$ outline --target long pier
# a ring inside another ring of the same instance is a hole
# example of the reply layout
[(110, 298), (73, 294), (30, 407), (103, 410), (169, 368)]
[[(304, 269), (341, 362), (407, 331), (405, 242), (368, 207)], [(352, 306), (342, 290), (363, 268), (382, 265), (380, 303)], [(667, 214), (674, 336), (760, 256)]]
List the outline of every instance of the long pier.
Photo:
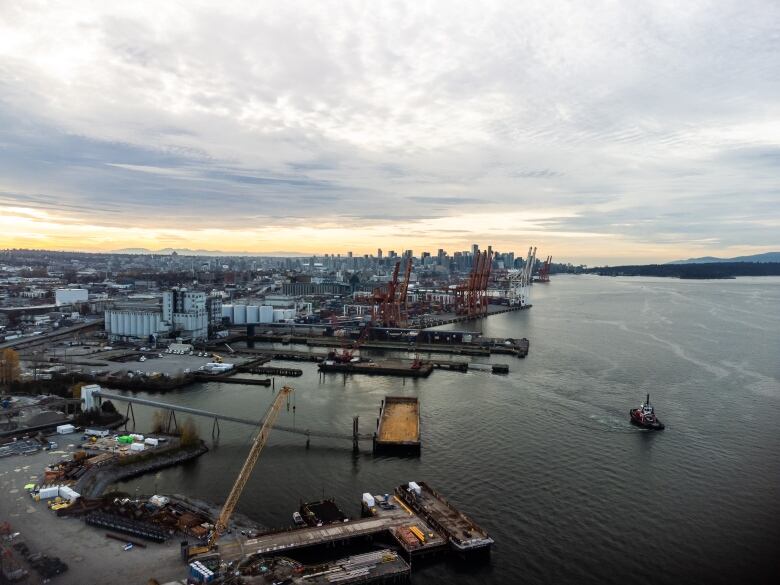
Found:
[[(129, 403), (127, 417), (134, 421), (134, 414), (131, 405), (136, 404), (166, 410), (172, 413), (179, 412), (214, 420), (213, 434), (218, 434), (219, 429), (218, 422), (223, 421), (246, 425), (258, 428), (263, 420), (258, 420), (217, 413), (181, 405), (171, 404), (149, 399), (110, 393), (103, 390), (93, 392), (92, 396), (102, 399)], [(305, 429), (277, 424), (272, 428), (281, 431), (306, 436), (308, 441), (310, 437), (314, 437), (349, 440), (353, 441), (353, 446), (356, 446), (358, 441), (373, 441), (373, 434), (362, 434), (357, 432), (357, 417), (353, 418), (353, 433), (341, 433), (329, 431)]]
[[(447, 550), (447, 540), (426, 521), (417, 515), (398, 499), (393, 498), (397, 503), (387, 510), (377, 510), (376, 515), (335, 524), (299, 528), (271, 533), (243, 541), (239, 539), (220, 542), (219, 549), (220, 557), (223, 562), (238, 560), (249, 555), (284, 555), (292, 551), (316, 547), (332, 547), (366, 539), (370, 540), (383, 533), (390, 534), (402, 548), (408, 558), (418, 558), (441, 553)], [(412, 525), (427, 536), (425, 543), (406, 543), (396, 535), (396, 531), (408, 529)]]
[(408, 560), (416, 559), (441, 554), (449, 549), (461, 556), (466, 556), (474, 560), (487, 558), (493, 541), (487, 533), (422, 482), (421, 487), (416, 485), (420, 495), (405, 495), (409, 483), (395, 488), (395, 494), (390, 496), (363, 494), (363, 518), (317, 526), (311, 526), (267, 533), (251, 539), (223, 539), (219, 546), (220, 559), (224, 562), (234, 561), (252, 555), (270, 556), (277, 555), (287, 555), (291, 551), (316, 547), (329, 548), (362, 540), (371, 540), (382, 534), (388, 534), (400, 546)]

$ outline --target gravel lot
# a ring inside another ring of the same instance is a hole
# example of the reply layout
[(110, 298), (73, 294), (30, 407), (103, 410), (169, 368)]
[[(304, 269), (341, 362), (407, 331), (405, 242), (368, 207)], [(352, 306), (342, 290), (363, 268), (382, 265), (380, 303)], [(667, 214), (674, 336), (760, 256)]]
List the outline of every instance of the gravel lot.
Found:
[[(53, 585), (87, 584), (102, 585), (145, 585), (151, 577), (163, 584), (186, 577), (186, 567), (179, 556), (179, 539), (174, 538), (163, 544), (147, 543), (147, 549), (136, 548), (124, 552), (122, 542), (105, 538), (105, 531), (87, 526), (81, 519), (59, 518), (48, 509), (45, 502), (34, 502), (23, 489), (26, 483), (37, 481), (46, 465), (69, 456), (80, 440), (80, 435), (54, 435), (51, 439), (59, 443), (59, 449), (25, 456), (13, 456), (0, 459), (0, 522), (7, 520), (32, 551), (58, 557), (70, 566), (68, 571), (51, 579)], [(37, 574), (31, 571), (30, 584), (41, 583)]]

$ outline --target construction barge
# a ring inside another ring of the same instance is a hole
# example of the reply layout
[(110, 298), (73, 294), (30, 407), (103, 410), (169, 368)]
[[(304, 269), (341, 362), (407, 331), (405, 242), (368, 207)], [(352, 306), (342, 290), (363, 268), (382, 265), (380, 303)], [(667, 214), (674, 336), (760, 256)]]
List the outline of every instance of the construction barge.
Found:
[(420, 433), (420, 422), (419, 401), (416, 397), (386, 396), (380, 408), (380, 415), (377, 421), (377, 430), (373, 438), (373, 454), (387, 453), (419, 454), (421, 446)]
[(371, 375), (385, 375), (420, 378), (428, 377), (434, 369), (432, 364), (428, 362), (397, 360), (367, 361), (355, 361), (341, 362), (334, 360), (326, 360), (320, 363), (318, 367), (321, 372), (328, 373), (362, 374)]
[(232, 384), (250, 385), (263, 386), (267, 387), (272, 385), (272, 380), (269, 378), (263, 379), (251, 378), (247, 378), (225, 375), (201, 374), (197, 374), (197, 381), (218, 382)]
[(424, 482), (410, 482), (397, 487), (395, 491), (396, 495), (406, 503), (414, 512), (446, 537), (451, 547), (459, 556), (471, 558), (489, 554), (494, 541), (489, 537), (487, 533), (464, 514), (458, 510), (436, 491)]

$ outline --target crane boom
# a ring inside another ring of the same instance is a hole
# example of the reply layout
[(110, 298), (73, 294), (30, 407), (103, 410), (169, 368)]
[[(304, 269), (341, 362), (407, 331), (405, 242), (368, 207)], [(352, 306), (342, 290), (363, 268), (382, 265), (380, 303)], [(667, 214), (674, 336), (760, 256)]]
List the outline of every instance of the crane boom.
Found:
[(209, 549), (213, 548), (217, 538), (227, 529), (228, 523), (254, 467), (267, 441), (270, 432), (280, 411), (285, 399), (293, 392), (293, 388), (285, 386), (279, 392), (273, 402), (257, 435), (241, 470), (224, 504), (214, 530), (209, 541)]

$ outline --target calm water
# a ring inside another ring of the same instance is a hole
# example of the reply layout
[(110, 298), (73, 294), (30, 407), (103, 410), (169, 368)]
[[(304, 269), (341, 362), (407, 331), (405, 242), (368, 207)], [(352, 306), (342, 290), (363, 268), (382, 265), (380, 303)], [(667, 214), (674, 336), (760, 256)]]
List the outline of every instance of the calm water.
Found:
[[(509, 376), (435, 371), (429, 379), (411, 383), (392, 378), (330, 377), (319, 383), (314, 364), (301, 364), (305, 376), (294, 380), (296, 413), (283, 413), (280, 423), (350, 432), (352, 415), (360, 414), (362, 432), (373, 430), (381, 398), (388, 393), (419, 396), (422, 412), (423, 453), (419, 459), (374, 458), (367, 452), (353, 458), (350, 443), (315, 439), (306, 451), (303, 437), (274, 433), (241, 499), (240, 510), (268, 526), (286, 526), (300, 501), (335, 495), (347, 512), (357, 515), (362, 492), (388, 492), (402, 481), (426, 480), (486, 528), (496, 540), (491, 564), (469, 572), (446, 563), (415, 571), (415, 583), (733, 583), (768, 582), (777, 576), (780, 545), (780, 359), (780, 278), (703, 281), (639, 278), (555, 277), (551, 284), (534, 286), (533, 310), (491, 317), (470, 327), (492, 336), (530, 338), (532, 350), (525, 361), (500, 355), (493, 360), (511, 364)], [(224, 425), (218, 446), (195, 463), (122, 484), (127, 491), (181, 493), (221, 502), (227, 494), (251, 442), (250, 428)], [(272, 397), (270, 388), (209, 384), (164, 396), (164, 400), (227, 413), (261, 417)], [(667, 430), (659, 434), (630, 427), (627, 412), (649, 393)], [(136, 415), (148, 420), (150, 411), (138, 407)], [(210, 434), (210, 425), (202, 425), (203, 436)]]

